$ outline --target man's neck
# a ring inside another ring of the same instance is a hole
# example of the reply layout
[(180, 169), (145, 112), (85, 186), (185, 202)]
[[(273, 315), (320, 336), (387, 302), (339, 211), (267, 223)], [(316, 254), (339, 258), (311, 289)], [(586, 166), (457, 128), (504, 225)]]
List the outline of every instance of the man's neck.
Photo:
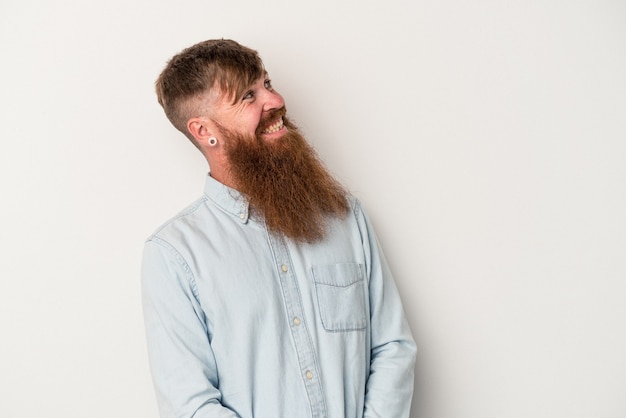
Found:
[(207, 160), (210, 170), (210, 176), (217, 181), (231, 188), (236, 190), (235, 183), (233, 180), (225, 160), (225, 158), (212, 158), (210, 161), (208, 157)]

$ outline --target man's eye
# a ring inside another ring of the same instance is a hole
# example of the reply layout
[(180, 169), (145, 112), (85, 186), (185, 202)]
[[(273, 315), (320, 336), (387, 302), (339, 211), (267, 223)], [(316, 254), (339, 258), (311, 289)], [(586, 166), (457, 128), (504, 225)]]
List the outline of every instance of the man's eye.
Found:
[(243, 95), (242, 100), (245, 100), (250, 99), (254, 97), (254, 93), (251, 91), (249, 91)]
[(264, 87), (269, 90), (270, 90), (274, 89), (272, 87), (271, 80), (267, 79), (269, 80), (265, 80), (264, 85)]

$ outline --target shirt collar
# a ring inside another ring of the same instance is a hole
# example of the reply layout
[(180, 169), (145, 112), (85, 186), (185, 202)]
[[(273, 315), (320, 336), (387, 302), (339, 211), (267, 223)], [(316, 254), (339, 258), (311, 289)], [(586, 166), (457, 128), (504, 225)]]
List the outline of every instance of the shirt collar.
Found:
[(207, 176), (205, 184), (204, 193), (209, 199), (226, 212), (238, 218), (243, 223), (247, 223), (249, 216), (249, 205), (247, 199), (236, 190), (225, 185), (212, 178), (209, 173)]

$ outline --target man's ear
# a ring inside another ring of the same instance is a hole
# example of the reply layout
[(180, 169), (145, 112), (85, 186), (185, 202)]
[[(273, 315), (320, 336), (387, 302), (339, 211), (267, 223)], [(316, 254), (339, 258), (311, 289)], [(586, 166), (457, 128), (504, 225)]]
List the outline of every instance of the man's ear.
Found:
[(188, 120), (187, 125), (187, 129), (196, 140), (200, 144), (206, 144), (207, 140), (215, 134), (213, 134), (214, 126), (208, 119), (200, 117), (195, 117)]

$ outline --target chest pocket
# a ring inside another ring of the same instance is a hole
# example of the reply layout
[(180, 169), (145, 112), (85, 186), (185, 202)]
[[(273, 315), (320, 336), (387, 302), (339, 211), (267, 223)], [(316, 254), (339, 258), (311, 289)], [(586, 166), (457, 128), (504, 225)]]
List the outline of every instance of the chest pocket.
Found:
[(355, 263), (344, 263), (329, 265), (318, 265), (311, 268), (316, 291), (319, 315), (324, 329), (330, 332), (353, 331), (365, 329), (367, 325), (366, 296), (364, 265)]

